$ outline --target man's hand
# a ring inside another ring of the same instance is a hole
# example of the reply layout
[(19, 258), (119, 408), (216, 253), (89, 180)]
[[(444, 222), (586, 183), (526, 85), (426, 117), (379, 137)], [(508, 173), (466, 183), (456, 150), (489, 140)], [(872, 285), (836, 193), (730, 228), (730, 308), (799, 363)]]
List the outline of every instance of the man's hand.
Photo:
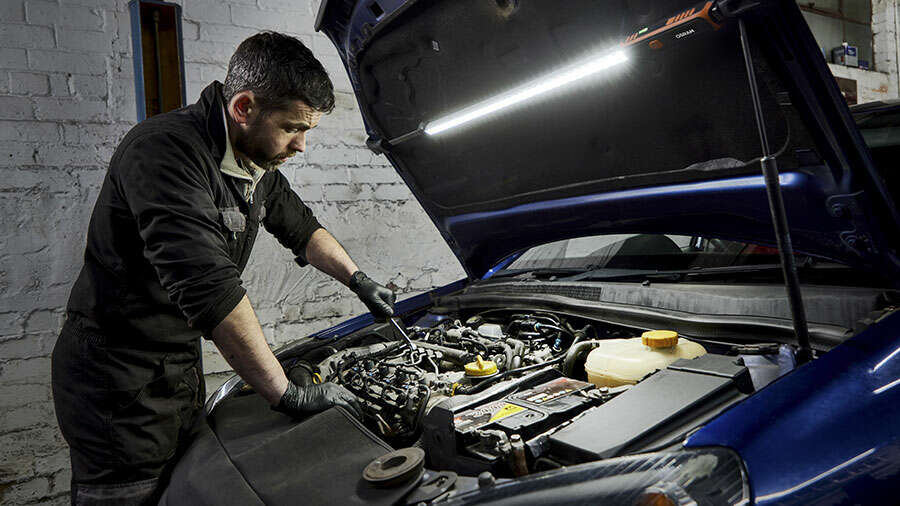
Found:
[(351, 277), (349, 283), (349, 287), (359, 298), (364, 303), (376, 320), (384, 320), (394, 314), (394, 308), (395, 296), (394, 292), (374, 281), (361, 271), (356, 271)]
[(333, 406), (341, 406), (358, 419), (362, 420), (362, 410), (359, 400), (349, 391), (343, 387), (332, 382), (303, 386), (299, 386), (294, 383), (290, 382), (280, 401), (273, 409), (292, 416), (298, 417), (313, 413), (322, 411)]

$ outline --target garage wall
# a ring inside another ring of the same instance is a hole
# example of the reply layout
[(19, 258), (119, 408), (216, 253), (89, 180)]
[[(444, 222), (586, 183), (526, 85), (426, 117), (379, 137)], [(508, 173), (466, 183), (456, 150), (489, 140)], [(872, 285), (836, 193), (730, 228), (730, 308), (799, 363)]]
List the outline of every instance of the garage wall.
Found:
[[(895, 99), (900, 97), (900, 75), (898, 75), (898, 27), (898, 0), (872, 0), (872, 14), (871, 25), (872, 39), (871, 43), (874, 51), (873, 65), (872, 70), (863, 70), (829, 63), (829, 67), (835, 76), (856, 81), (858, 103)], [(825, 28), (824, 33), (816, 30), (823, 30), (821, 26), (810, 22), (811, 27), (819, 42), (826, 51), (828, 60), (831, 60), (830, 49), (836, 45), (835, 39)], [(815, 16), (804, 13), (807, 20), (824, 19), (820, 16)]]
[[(60, 327), (69, 290), (80, 267), (87, 221), (107, 164), (119, 138), (136, 122), (129, 16), (124, 0), (3, 0), (0, 12), (0, 264), (0, 504), (68, 503), (69, 476), (67, 451), (56, 426), (49, 386), (50, 354)], [(369, 275), (384, 283), (394, 283), (403, 298), (457, 280), (464, 274), (431, 223), (389, 165), (363, 147), (365, 138), (359, 114), (336, 52), (324, 36), (311, 30), (319, 0), (236, 0), (207, 2), (184, 0), (184, 28), (187, 92), (191, 102), (211, 79), (224, 80), (228, 59), (239, 41), (263, 28), (293, 33), (309, 45), (331, 73), (337, 89), (337, 108), (309, 135), (308, 150), (283, 169), (296, 190)], [(311, 268), (299, 269), (269, 235), (262, 231), (244, 279), (271, 346), (277, 346), (365, 311), (363, 306), (348, 290)], [(227, 365), (211, 347), (204, 354), (209, 392), (230, 375)]]

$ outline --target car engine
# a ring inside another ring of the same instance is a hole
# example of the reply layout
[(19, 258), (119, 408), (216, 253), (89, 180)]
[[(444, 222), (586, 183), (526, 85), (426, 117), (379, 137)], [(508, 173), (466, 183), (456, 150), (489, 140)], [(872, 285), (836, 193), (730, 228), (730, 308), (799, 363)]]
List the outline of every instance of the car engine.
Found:
[[(389, 438), (406, 438), (414, 436), (419, 429), (424, 416), (433, 406), (450, 397), (474, 394), (490, 386), (513, 380), (513, 376), (544, 366), (559, 363), (572, 343), (584, 334), (551, 314), (513, 314), (504, 325), (487, 322), (480, 315), (463, 322), (447, 319), (430, 328), (410, 327), (407, 331), (410, 341), (398, 340), (345, 349), (318, 364), (319, 373), (324, 380), (337, 382), (350, 390), (362, 400), (368, 417), (377, 424), (378, 432)], [(470, 366), (482, 363), (482, 369)]]
[(514, 476), (641, 451), (649, 451), (679, 443), (689, 431), (754, 391), (753, 364), (769, 363), (779, 354), (779, 345), (748, 346), (718, 342), (689, 343), (703, 351), (703, 356), (672, 361), (628, 383), (612, 386), (596, 385), (586, 373), (586, 363), (592, 351), (610, 341), (635, 340), (641, 330), (550, 312), (495, 309), (468, 315), (423, 315), (412, 327), (393, 322), (376, 325), (320, 348), (317, 353), (298, 355), (284, 364), (292, 380), (301, 384), (330, 381), (342, 385), (360, 398), (366, 426), (394, 448), (414, 447), (423, 449), (428, 467), (475, 477), (486, 470), (498, 476)]

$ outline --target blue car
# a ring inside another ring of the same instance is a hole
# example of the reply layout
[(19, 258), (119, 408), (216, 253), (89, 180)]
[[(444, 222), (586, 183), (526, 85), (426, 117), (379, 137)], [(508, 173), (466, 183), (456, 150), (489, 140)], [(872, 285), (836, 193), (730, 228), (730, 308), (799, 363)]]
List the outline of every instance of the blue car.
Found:
[(464, 267), (467, 279), (397, 303), (397, 318), (379, 323), (366, 314), (297, 341), (275, 353), (291, 379), (300, 384), (337, 381), (360, 397), (365, 415), (359, 421), (338, 407), (297, 421), (272, 410), (236, 376), (209, 398), (206, 424), (178, 464), (163, 504), (625, 504), (629, 505), (746, 504), (894, 504), (900, 476), (900, 197), (900, 105), (882, 102), (848, 109), (795, 2), (784, 0), (568, 0), (564, 3), (521, 0), (323, 0), (316, 23), (338, 49), (356, 94), (372, 150), (391, 161)]

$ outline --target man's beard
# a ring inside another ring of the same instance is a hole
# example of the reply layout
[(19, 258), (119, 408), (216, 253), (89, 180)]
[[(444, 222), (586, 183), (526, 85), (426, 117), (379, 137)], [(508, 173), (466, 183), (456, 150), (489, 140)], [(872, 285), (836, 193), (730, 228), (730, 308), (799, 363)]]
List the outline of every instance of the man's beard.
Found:
[(263, 152), (258, 149), (258, 146), (265, 145), (265, 137), (256, 133), (261, 131), (255, 127), (256, 123), (250, 127), (247, 136), (237, 139), (235, 145), (235, 149), (239, 152), (240, 157), (250, 161), (260, 168), (266, 171), (274, 171), (283, 163), (284, 159), (291, 157), (295, 154), (291, 152), (278, 154), (273, 157), (269, 157)]

